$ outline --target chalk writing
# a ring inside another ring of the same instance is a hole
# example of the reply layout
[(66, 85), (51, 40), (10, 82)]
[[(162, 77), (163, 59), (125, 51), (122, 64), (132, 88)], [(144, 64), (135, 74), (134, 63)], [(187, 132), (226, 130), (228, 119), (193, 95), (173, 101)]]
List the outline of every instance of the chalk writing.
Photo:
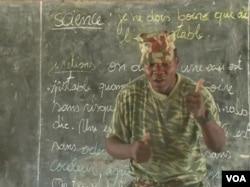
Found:
[(225, 105), (219, 105), (217, 104), (218, 111), (221, 112), (229, 113), (233, 115), (240, 116), (248, 116), (248, 109), (246, 109), (242, 107), (241, 106), (240, 100), (238, 97), (236, 100), (235, 106)]
[(250, 139), (250, 122), (246, 127), (246, 129), (244, 130), (238, 130), (234, 136), (233, 137), (239, 138), (240, 137), (246, 139)]
[(53, 102), (52, 112), (71, 112), (76, 113), (80, 112), (80, 106), (77, 104), (72, 104), (62, 103), (62, 104), (56, 101)]
[(135, 22), (143, 22), (143, 18), (142, 15), (134, 14), (135, 13), (130, 13), (132, 20), (133, 22), (137, 21)]
[(237, 14), (237, 18), (247, 20), (248, 18), (248, 7), (246, 6), (242, 6), (240, 10)]
[(91, 156), (105, 155), (107, 156), (108, 155), (106, 151), (107, 150), (97, 145), (97, 144), (96, 142), (94, 146), (85, 146), (78, 149), (79, 152), (83, 155), (93, 155)]
[(181, 68), (181, 72), (185, 73), (198, 72), (196, 73), (203, 72), (216, 72), (220, 73), (226, 70), (237, 72), (235, 71), (242, 71), (243, 69), (241, 65), (241, 57), (240, 55), (238, 62), (236, 64), (230, 63), (229, 66), (227, 66), (224, 64), (210, 64), (206, 65), (202, 64), (194, 64), (182, 65)]
[(198, 40), (203, 38), (203, 34), (199, 32), (201, 27), (199, 23), (196, 28), (192, 29), (190, 25), (185, 26), (182, 22), (179, 26), (178, 25), (176, 30), (175, 30), (177, 38), (182, 39), (190, 40), (197, 39), (198, 39)]
[(72, 187), (99, 187), (101, 185), (105, 185), (105, 182), (101, 181), (101, 174), (97, 181), (93, 182), (89, 182), (85, 181), (86, 182), (78, 181), (72, 181)]
[(203, 12), (205, 13), (199, 12), (194, 12), (185, 14), (181, 13), (179, 7), (177, 10), (178, 16), (178, 20), (182, 22), (195, 20), (204, 21), (208, 21), (209, 19), (209, 13), (211, 12)]
[(84, 29), (102, 29), (102, 25), (104, 24), (102, 21), (101, 16), (96, 13), (85, 15), (82, 14), (82, 12), (78, 12), (75, 10), (72, 11), (63, 13), (62, 12), (56, 13), (53, 17), (54, 26), (52, 29), (52, 30), (71, 29), (75, 29), (79, 28)]
[(80, 134), (84, 133), (93, 132), (93, 133), (97, 131), (97, 127), (93, 125), (89, 125), (89, 119), (81, 119), (78, 126), (79, 126), (78, 129), (79, 129), (78, 132)]
[(129, 176), (128, 166), (125, 165), (123, 168), (118, 168), (115, 166), (110, 165), (104, 168), (100, 168), (100, 167), (97, 162), (83, 164), (79, 159), (74, 158), (69, 162), (60, 161), (56, 159), (51, 162), (50, 167), (50, 171), (58, 173), (59, 172), (67, 172), (83, 174), (87, 174), (97, 177), (103, 174), (107, 176), (115, 176), (114, 183), (115, 184), (119, 183), (119, 179), (125, 176)]
[(53, 86), (52, 84), (52, 88), (48, 87), (47, 89), (52, 95), (53, 93), (53, 102), (55, 102), (57, 94), (57, 93), (68, 92), (83, 92), (85, 93), (90, 91), (91, 89), (88, 84), (88, 77), (85, 78), (82, 83), (76, 82), (71, 82), (76, 78), (72, 76), (72, 72), (69, 72), (69, 76), (67, 77), (65, 81), (55, 80)]
[(112, 129), (109, 127), (111, 126), (105, 125), (103, 131), (104, 133), (108, 133), (112, 132)]
[(92, 62), (76, 61), (74, 55), (74, 54), (71, 55), (71, 59), (69, 61), (65, 60), (59, 62), (57, 61), (51, 61), (48, 73), (49, 76), (56, 73), (79, 72), (92, 72), (97, 69), (96, 68), (95, 64)]
[(216, 11), (214, 14), (215, 19), (218, 20), (219, 26), (221, 26), (222, 22), (222, 20), (229, 19), (229, 20), (233, 19), (237, 19), (236, 18), (232, 9), (231, 9), (227, 11)]
[(221, 127), (222, 127), (227, 138), (228, 137), (230, 136), (229, 127), (228, 128), (229, 124), (227, 123), (222, 123)]
[(63, 129), (68, 130), (70, 128), (68, 123), (66, 122), (64, 122), (64, 117), (59, 115), (58, 114), (58, 119), (55, 121), (54, 121), (52, 125), (53, 129)]
[(51, 151), (73, 151), (73, 152), (77, 151), (77, 148), (75, 144), (59, 143), (55, 141), (55, 143), (54, 141), (51, 147)]
[[(218, 10), (214, 12), (206, 11), (202, 12), (196, 11), (185, 13), (181, 12), (181, 9), (176, 8), (177, 16), (175, 17), (169, 14), (158, 12), (154, 10), (149, 11), (149, 14), (144, 15), (136, 13), (127, 13), (119, 14), (119, 21), (117, 25), (117, 35), (121, 36), (121, 43), (130, 42), (132, 38), (131, 36), (131, 27), (126, 24), (131, 22), (146, 23), (167, 23), (173, 21), (179, 22), (175, 29), (171, 29), (176, 32), (178, 40), (179, 39), (192, 40), (196, 39), (200, 39), (204, 38), (204, 33), (201, 31), (204, 24), (214, 18), (218, 23), (218, 27), (221, 27), (223, 23), (227, 20), (232, 20), (239, 19), (248, 20), (248, 12), (247, 7), (243, 5), (239, 11), (234, 10), (231, 8), (227, 10)], [(192, 26), (188, 23), (192, 22), (196, 22), (196, 26)]]
[(230, 84), (225, 84), (223, 79), (221, 79), (221, 82), (223, 82), (223, 84), (221, 83), (217, 84), (211, 83), (210, 82), (208, 86), (205, 87), (212, 93), (218, 91), (226, 93), (230, 95), (234, 95), (235, 94), (233, 90), (233, 86)]
[(124, 71), (125, 73), (125, 71), (138, 72), (142, 72), (143, 70), (142, 66), (138, 63), (139, 64), (133, 64), (129, 66), (131, 67), (127, 67), (127, 65), (125, 64), (121, 64), (123, 65), (119, 64), (121, 63), (111, 62), (108, 67), (108, 70), (110, 73), (114, 72), (118, 72), (116, 71), (120, 72)]
[(153, 11), (155, 10), (151, 10), (149, 15), (146, 16), (146, 22), (150, 22), (148, 23), (152, 22), (155, 23), (170, 22), (171, 20), (170, 16), (168, 15), (162, 14), (158, 14)]
[(114, 106), (112, 105), (101, 105), (97, 103), (90, 104), (88, 103), (83, 106), (83, 110), (81, 111), (89, 113), (92, 112), (99, 112), (103, 113), (102, 121), (105, 122), (106, 116), (107, 113), (109, 112), (113, 112), (114, 108)]
[(116, 92), (122, 89), (126, 84), (121, 85), (112, 83), (113, 84), (99, 83), (99, 88), (101, 91), (101, 96), (100, 94), (101, 99), (103, 97), (103, 93), (105, 92), (116, 91)]
[(134, 64), (130, 66), (132, 67), (130, 68), (132, 72), (142, 72), (143, 70), (143, 68), (138, 64)]
[(99, 144), (95, 143), (96, 144), (92, 146), (88, 146), (88, 145), (80, 147), (78, 146), (74, 143), (66, 143), (64, 142), (60, 143), (56, 141), (52, 144), (51, 148), (51, 152), (55, 151), (66, 152), (77, 152), (83, 155), (93, 155), (91, 156), (106, 155), (106, 156), (108, 155), (105, 149), (97, 145)]
[(232, 156), (231, 155), (230, 151), (226, 151), (221, 153), (217, 153), (208, 151), (205, 151), (204, 155), (206, 158), (215, 159), (222, 159), (220, 158), (227, 159), (231, 159)]
[(53, 178), (52, 183), (52, 187), (68, 187), (68, 186), (67, 182), (64, 182), (62, 178)]
[(0, 47), (0, 56), (9, 56), (16, 55), (18, 53), (19, 49), (16, 47), (1, 46)]
[(101, 171), (98, 171), (97, 167), (92, 164), (91, 163), (86, 165), (78, 164), (76, 158), (74, 158), (70, 163), (66, 162), (57, 160), (57, 159), (52, 161), (50, 165), (50, 171), (53, 172), (63, 172), (61, 171), (68, 172), (72, 172), (86, 174), (84, 173), (89, 173), (94, 176), (99, 176), (100, 172)]
[(120, 63), (111, 62), (108, 67), (108, 71), (110, 72), (119, 71), (126, 71), (126, 65), (124, 64), (121, 65)]

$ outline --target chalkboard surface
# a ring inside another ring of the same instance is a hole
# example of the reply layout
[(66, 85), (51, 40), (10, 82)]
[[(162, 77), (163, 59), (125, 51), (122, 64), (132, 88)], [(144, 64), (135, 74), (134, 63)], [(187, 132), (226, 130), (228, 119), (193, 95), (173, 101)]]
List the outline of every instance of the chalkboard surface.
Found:
[(208, 151), (204, 148), (204, 155), (207, 159), (208, 173), (204, 183), (206, 187), (221, 187), (221, 170), (250, 170), (249, 154), (250, 150), (249, 97), (249, 49), (248, 2), (244, 0), (234, 1), (195, 0), (189, 1), (178, 0), (174, 1), (104, 1), (97, 2), (85, 1), (52, 1), (0, 3), (0, 62), (1, 96), (0, 123), (1, 127), (0, 136), (0, 186), (15, 187), (122, 187), (132, 179), (129, 174), (128, 161), (120, 161), (112, 159), (106, 152), (103, 145), (108, 124), (114, 108), (115, 97), (121, 88), (134, 78), (143, 73), (139, 65), (140, 53), (134, 38), (138, 33), (159, 30), (168, 29), (176, 32), (177, 38), (176, 44), (180, 58), (180, 66), (178, 71), (195, 79), (204, 78), (206, 86), (214, 95), (221, 118), (222, 124), (227, 136), (227, 146), (224, 152), (216, 154)]
[(4, 3), (0, 3), (0, 129), (0, 187), (14, 187), (18, 186), (27, 187), (33, 187), (37, 186), (37, 166), (39, 134), (39, 100), (40, 96), (39, 81), (39, 58), (40, 54), (39, 49), (40, 44), (39, 33), (40, 20), (39, 15), (39, 3), (24, 3), (18, 4)]

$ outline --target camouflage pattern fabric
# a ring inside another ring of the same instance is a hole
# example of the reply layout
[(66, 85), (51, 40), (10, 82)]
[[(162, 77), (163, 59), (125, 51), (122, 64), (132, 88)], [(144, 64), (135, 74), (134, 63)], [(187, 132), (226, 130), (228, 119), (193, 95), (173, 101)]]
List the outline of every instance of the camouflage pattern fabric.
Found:
[[(147, 180), (151, 181), (164, 182), (175, 179), (180, 179), (185, 181), (186, 178), (199, 182), (204, 176), (206, 172), (206, 164), (201, 152), (199, 139), (201, 134), (199, 125), (191, 114), (183, 106), (183, 99), (186, 92), (195, 90), (195, 82), (182, 75), (178, 74), (178, 79), (174, 88), (171, 92), (169, 96), (163, 95), (153, 91), (144, 74), (133, 81), (129, 83), (120, 92), (117, 97), (115, 109), (110, 126), (111, 130), (106, 137), (116, 137), (125, 143), (131, 143), (142, 138), (144, 130), (150, 133), (150, 139), (148, 142), (152, 149), (151, 159), (146, 163), (139, 164), (132, 160), (130, 168), (132, 176), (137, 177), (142, 180)], [(206, 107), (210, 113), (209, 117), (220, 125), (218, 113), (213, 97), (204, 86), (201, 91)]]
[(129, 185), (126, 187), (203, 187), (203, 183), (201, 182), (194, 183), (190, 184), (185, 184), (184, 182), (175, 180), (163, 183), (153, 183), (149, 181), (145, 180), (138, 180), (134, 181)]
[(176, 40), (175, 33), (166, 31), (160, 31), (162, 32), (143, 33), (138, 35), (138, 36), (134, 39), (138, 41), (141, 53), (141, 61), (140, 59), (141, 64), (149, 64), (153, 62), (156, 63), (160, 63), (163, 61), (170, 61), (173, 59), (175, 46), (174, 41)]

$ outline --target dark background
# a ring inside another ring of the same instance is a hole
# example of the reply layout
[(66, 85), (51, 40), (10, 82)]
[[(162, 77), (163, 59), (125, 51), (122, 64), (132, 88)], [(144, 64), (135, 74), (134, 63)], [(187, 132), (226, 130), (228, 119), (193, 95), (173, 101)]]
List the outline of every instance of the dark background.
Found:
[(0, 9), (0, 97), (0, 186), (18, 187), (63, 187), (84, 186), (113, 187), (122, 186), (130, 180), (127, 162), (114, 160), (108, 156), (103, 147), (103, 142), (114, 105), (115, 96), (124, 85), (142, 72), (139, 66), (140, 54), (137, 43), (134, 39), (138, 33), (166, 29), (176, 31), (177, 37), (176, 45), (180, 56), (180, 66), (178, 71), (197, 80), (202, 77), (206, 80), (204, 84), (214, 95), (221, 118), (222, 125), (227, 135), (227, 146), (224, 152), (217, 154), (209, 152), (204, 148), (204, 155), (207, 159), (208, 173), (205, 179), (205, 186), (212, 187), (221, 186), (221, 170), (249, 170), (249, 143), (250, 135), (248, 95), (249, 89), (248, 17), (248, 2), (244, 0), (237, 1), (231, 0), (218, 1), (202, 0), (185, 1), (180, 0), (176, 1), (133, 2), (129, 1), (108, 1), (95, 3), (88, 1), (66, 1), (0, 2)]

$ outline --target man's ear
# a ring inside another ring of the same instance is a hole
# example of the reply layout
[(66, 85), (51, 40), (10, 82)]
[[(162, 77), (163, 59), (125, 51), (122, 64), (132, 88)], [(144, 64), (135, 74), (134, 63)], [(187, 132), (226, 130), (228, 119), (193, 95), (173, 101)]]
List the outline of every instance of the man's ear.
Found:
[(176, 57), (175, 62), (177, 67), (178, 65), (179, 67), (179, 57)]

